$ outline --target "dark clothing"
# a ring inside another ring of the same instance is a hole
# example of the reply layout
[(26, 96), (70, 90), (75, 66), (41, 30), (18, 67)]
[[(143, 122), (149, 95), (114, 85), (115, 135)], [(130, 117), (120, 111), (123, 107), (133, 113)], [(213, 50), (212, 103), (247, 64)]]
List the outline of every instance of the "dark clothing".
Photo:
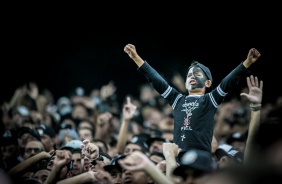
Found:
[(146, 62), (138, 69), (149, 81), (160, 95), (166, 99), (173, 109), (174, 121), (174, 133), (173, 142), (177, 144), (183, 151), (187, 150), (191, 148), (197, 148), (211, 152), (211, 143), (213, 135), (214, 125), (214, 116), (218, 108), (219, 104), (221, 104), (229, 91), (236, 86), (238, 82), (242, 75), (247, 73), (248, 70), (244, 67), (242, 63), (239, 65), (225, 77), (217, 87), (210, 92), (203, 95), (189, 95), (187, 96), (182, 94), (168, 84), (160, 75), (160, 74)]

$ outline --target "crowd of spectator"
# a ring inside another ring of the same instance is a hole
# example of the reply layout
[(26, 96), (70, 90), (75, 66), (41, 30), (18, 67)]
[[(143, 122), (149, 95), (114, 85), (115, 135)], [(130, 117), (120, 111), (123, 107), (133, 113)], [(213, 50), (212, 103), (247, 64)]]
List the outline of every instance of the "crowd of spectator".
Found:
[[(81, 87), (76, 87), (73, 92), (68, 95), (55, 99), (51, 91), (47, 89), (39, 89), (36, 83), (31, 82), (16, 89), (11, 99), (7, 99), (1, 106), (1, 146), (0, 173), (1, 183), (35, 183), (42, 184), (57, 183), (61, 184), (66, 183), (132, 183), (137, 184), (154, 183), (163, 184), (168, 183), (231, 184), (281, 183), (282, 167), (282, 125), (281, 118), (282, 96), (277, 97), (276, 103), (263, 103), (260, 97), (261, 108), (250, 107), (250, 100), (244, 96), (231, 98), (220, 105), (215, 116), (215, 123), (210, 154), (200, 149), (191, 149), (183, 151), (173, 141), (174, 118), (172, 108), (155, 90), (150, 84), (141, 84), (139, 90), (139, 96), (134, 96), (129, 93), (122, 100), (120, 104), (116, 94), (118, 86), (111, 82), (93, 90), (88, 93)], [(183, 78), (176, 74), (171, 81), (180, 92), (187, 93), (186, 89), (181, 86)], [(254, 86), (247, 86), (242, 89), (242, 93), (249, 93), (252, 87), (262, 90), (258, 83)]]

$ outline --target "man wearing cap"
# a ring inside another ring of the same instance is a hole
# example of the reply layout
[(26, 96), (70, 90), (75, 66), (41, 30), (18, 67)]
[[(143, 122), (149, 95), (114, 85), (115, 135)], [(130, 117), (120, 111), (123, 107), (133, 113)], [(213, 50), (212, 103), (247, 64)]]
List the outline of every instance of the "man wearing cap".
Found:
[(206, 176), (213, 171), (213, 163), (212, 159), (211, 154), (205, 151), (197, 149), (190, 149), (190, 150), (183, 152), (183, 156), (181, 158), (179, 163), (180, 165), (175, 168), (172, 173), (172, 179), (176, 181), (176, 177), (180, 177), (179, 178), (182, 182), (179, 183), (197, 183), (205, 179), (205, 175)]
[(38, 140), (36, 141), (41, 141), (40, 135), (39, 134), (37, 130), (32, 129), (28, 127), (21, 127), (17, 130), (18, 132), (18, 143), (20, 151), (20, 157), (21, 161), (25, 160), (23, 158), (25, 151), (25, 147), (28, 142)]
[(67, 150), (72, 151), (74, 149), (80, 149), (82, 144), (84, 143), (80, 140), (72, 140), (68, 142), (59, 149), (63, 150)]
[(173, 142), (179, 145), (180, 148), (184, 151), (192, 148), (196, 148), (211, 152), (211, 144), (213, 136), (214, 123), (214, 116), (219, 106), (223, 101), (225, 97), (230, 91), (236, 87), (239, 80), (242, 76), (248, 72), (251, 65), (256, 62), (261, 55), (255, 48), (250, 49), (246, 59), (236, 67), (222, 80), (218, 86), (209, 92), (205, 92), (212, 87), (213, 79), (210, 70), (206, 66), (194, 60), (188, 69), (185, 86), (188, 91), (189, 95), (182, 94), (174, 88), (169, 85), (161, 75), (137, 54), (135, 46), (131, 44), (127, 44), (124, 48), (124, 52), (128, 54), (138, 67), (138, 71), (144, 75), (162, 97), (166, 99), (173, 109), (174, 119), (174, 131)]
[(165, 142), (169, 142), (169, 141), (159, 136), (155, 136), (157, 137), (152, 137), (147, 140), (146, 142), (148, 146), (149, 150), (149, 152), (150, 154), (154, 152), (158, 152), (162, 153), (163, 151), (162, 143), (163, 144)]
[(247, 133), (241, 134), (243, 133), (237, 132), (232, 134), (227, 138), (226, 143), (230, 145), (235, 149), (243, 153), (244, 153), (244, 152), (246, 145), (246, 141)]
[(44, 144), (45, 150), (46, 151), (48, 152), (52, 150), (56, 150), (56, 134), (53, 128), (50, 127), (43, 124), (38, 127), (37, 126), (37, 130), (41, 138), (41, 142)]
[(217, 165), (219, 169), (220, 169), (237, 164), (243, 164), (243, 157), (244, 157), (243, 153), (235, 149), (231, 146), (227, 144), (223, 144), (218, 147), (215, 152), (215, 155), (218, 161), (217, 160)]
[(118, 160), (123, 159), (127, 156), (125, 154), (121, 154), (113, 158), (112, 159), (110, 163), (110, 164), (104, 166), (104, 170), (110, 173), (111, 177), (112, 180), (111, 180), (113, 184), (118, 183), (122, 183), (122, 170), (123, 170), (119, 163), (118, 164)]

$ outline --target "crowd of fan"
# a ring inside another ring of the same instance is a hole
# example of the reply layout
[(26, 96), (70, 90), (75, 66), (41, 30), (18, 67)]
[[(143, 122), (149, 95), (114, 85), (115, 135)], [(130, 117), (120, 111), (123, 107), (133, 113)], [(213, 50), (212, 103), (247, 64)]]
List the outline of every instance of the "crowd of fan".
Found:
[[(2, 104), (1, 115), (1, 149), (0, 178), (3, 183), (69, 183), (141, 183), (194, 183), (210, 184), (217, 183), (273, 183), (281, 178), (282, 172), (282, 148), (281, 115), (282, 101), (280, 96), (275, 103), (264, 103), (260, 112), (260, 125), (254, 138), (259, 148), (256, 155), (249, 156), (250, 162), (246, 162), (244, 157), (245, 147), (249, 138), (248, 131), (251, 125), (251, 112), (248, 100), (243, 97), (239, 98), (235, 97), (221, 104), (215, 117), (215, 126), (211, 152), (212, 158), (200, 150), (194, 149), (182, 152), (173, 141), (173, 116), (171, 107), (156, 92), (149, 84), (142, 84), (139, 89), (139, 96), (127, 95), (123, 100), (122, 104), (118, 102), (117, 87), (112, 82), (94, 90), (87, 94), (83, 87), (78, 87), (71, 93), (56, 100), (48, 89), (39, 89), (35, 83), (30, 83), (19, 87), (11, 98)], [(183, 90), (179, 85), (179, 91)]]

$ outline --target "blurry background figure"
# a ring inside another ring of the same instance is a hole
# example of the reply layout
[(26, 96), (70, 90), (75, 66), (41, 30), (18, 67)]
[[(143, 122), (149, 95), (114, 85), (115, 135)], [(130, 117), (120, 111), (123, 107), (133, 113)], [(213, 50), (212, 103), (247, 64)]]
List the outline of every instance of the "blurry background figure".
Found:
[(242, 152), (239, 151), (232, 148), (232, 146), (225, 144), (224, 145), (220, 145), (217, 149), (216, 148), (215, 155), (217, 159), (217, 165), (219, 169), (221, 169), (225, 167), (229, 167), (233, 165), (240, 164), (238, 165), (243, 164), (243, 160), (244, 156)]
[(80, 148), (76, 148), (71, 150), (72, 155), (73, 169), (70, 171), (74, 174), (72, 175), (75, 176), (81, 174), (83, 172), (82, 163), (81, 161), (82, 157), (81, 155), (82, 151)]
[(193, 149), (186, 151), (179, 154), (179, 164), (181, 164), (174, 169), (172, 175), (173, 173), (172, 179), (178, 182), (183, 183), (193, 183), (197, 184), (206, 179), (205, 177), (214, 170), (212, 157), (210, 152), (205, 151), (196, 149)]
[(243, 133), (237, 132), (238, 133), (234, 133), (227, 137), (226, 143), (232, 146), (233, 148), (234, 149), (239, 151), (243, 153), (244, 153), (245, 148), (246, 144), (246, 141), (247, 133)]
[(36, 128), (41, 138), (41, 142), (44, 144), (45, 150), (46, 151), (48, 152), (52, 150), (56, 150), (56, 142), (57, 134), (56, 134), (54, 129), (53, 128), (43, 124), (40, 125), (40, 126)]
[(5, 162), (5, 169), (3, 169), (7, 172), (8, 171), (16, 165), (20, 163), (22, 159), (21, 157), (20, 159), (20, 151), (18, 143), (17, 135), (15, 131), (6, 130), (4, 134), (2, 135), (0, 139), (1, 153), (1, 159), (2, 157), (4, 164)]
[(110, 163), (110, 164), (104, 166), (104, 170), (110, 173), (112, 180), (112, 182), (113, 184), (118, 183), (122, 183), (122, 175), (123, 169), (118, 162), (119, 159), (122, 159), (126, 157), (126, 155), (122, 154), (119, 155), (113, 158), (112, 159)]

